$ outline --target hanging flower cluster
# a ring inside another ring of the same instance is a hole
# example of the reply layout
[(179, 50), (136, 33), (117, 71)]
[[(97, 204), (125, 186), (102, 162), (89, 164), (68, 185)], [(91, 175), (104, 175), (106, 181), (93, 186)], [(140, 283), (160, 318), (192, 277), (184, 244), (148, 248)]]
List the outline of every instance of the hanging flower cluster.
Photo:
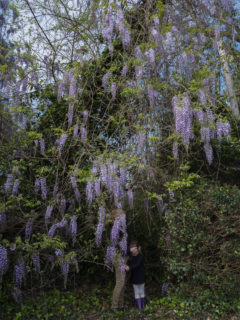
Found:
[[(217, 136), (220, 143), (223, 136), (229, 137), (231, 130), (229, 122), (223, 122), (220, 120), (215, 121), (213, 113), (211, 109), (207, 105), (207, 98), (203, 90), (199, 90), (198, 94), (199, 100), (202, 105), (205, 109), (193, 110), (190, 105), (190, 99), (186, 94), (182, 99), (178, 96), (173, 96), (172, 103), (175, 121), (175, 129), (178, 134), (182, 136), (184, 144), (188, 146), (190, 141), (193, 137), (192, 126), (193, 117), (195, 116), (196, 120), (200, 123), (201, 127), (200, 131), (201, 135), (201, 139), (204, 144), (204, 149), (208, 163), (211, 164), (213, 160), (213, 152), (211, 144), (211, 140)], [(178, 146), (175, 140), (173, 147), (173, 154), (176, 159), (178, 156)]]

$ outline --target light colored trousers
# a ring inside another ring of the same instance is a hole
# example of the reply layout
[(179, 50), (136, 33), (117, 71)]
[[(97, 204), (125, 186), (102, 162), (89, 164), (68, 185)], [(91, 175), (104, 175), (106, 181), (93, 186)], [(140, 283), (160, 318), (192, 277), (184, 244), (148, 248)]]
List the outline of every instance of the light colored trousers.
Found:
[(127, 258), (123, 258), (116, 255), (113, 259), (112, 263), (114, 267), (115, 271), (116, 278), (116, 282), (115, 287), (113, 293), (112, 300), (112, 304), (111, 308), (114, 309), (116, 309), (123, 306), (124, 301), (124, 297), (126, 278), (126, 273), (121, 271), (121, 264), (126, 264), (126, 262)]
[(145, 285), (144, 283), (142, 284), (133, 284), (134, 293), (135, 299), (144, 298), (145, 296)]

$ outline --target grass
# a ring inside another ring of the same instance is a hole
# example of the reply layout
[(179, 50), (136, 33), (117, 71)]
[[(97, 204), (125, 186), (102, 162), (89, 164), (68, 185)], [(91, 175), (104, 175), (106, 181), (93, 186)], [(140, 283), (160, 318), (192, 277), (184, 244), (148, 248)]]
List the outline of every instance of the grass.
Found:
[(103, 286), (83, 285), (78, 290), (70, 291), (66, 291), (52, 290), (47, 292), (43, 291), (38, 294), (25, 294), (24, 299), (22, 304), (17, 304), (10, 298), (5, 296), (1, 298), (0, 320), (35, 320), (39, 319), (44, 320), (107, 320), (120, 319), (171, 320), (185, 319), (198, 320), (212, 320), (219, 319), (226, 320), (230, 319), (235, 320), (240, 319), (240, 301), (231, 302), (229, 305), (225, 302), (213, 303), (209, 297), (195, 300), (190, 297), (186, 298), (181, 294), (171, 293), (167, 296), (160, 298), (158, 286), (154, 286), (147, 287), (147, 306), (142, 312), (138, 312), (133, 296), (131, 285), (127, 285), (125, 299), (127, 311), (112, 312), (110, 308), (113, 285), (109, 284), (108, 286)]

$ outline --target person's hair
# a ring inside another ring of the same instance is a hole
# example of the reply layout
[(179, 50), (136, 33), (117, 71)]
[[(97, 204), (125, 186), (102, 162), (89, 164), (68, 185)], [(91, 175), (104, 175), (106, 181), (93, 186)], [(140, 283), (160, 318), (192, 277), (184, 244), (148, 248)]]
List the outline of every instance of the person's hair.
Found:
[(130, 247), (135, 247), (139, 248), (140, 246), (137, 240), (131, 240), (129, 247), (132, 248)]

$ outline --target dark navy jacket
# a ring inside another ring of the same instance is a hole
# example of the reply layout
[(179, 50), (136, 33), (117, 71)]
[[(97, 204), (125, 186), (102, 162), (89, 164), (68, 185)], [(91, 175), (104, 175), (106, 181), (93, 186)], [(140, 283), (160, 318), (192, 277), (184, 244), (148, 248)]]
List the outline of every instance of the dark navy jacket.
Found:
[(132, 284), (141, 284), (145, 283), (145, 279), (144, 264), (144, 258), (142, 254), (140, 253), (136, 256), (131, 256), (128, 261), (127, 263), (130, 269), (131, 273), (131, 275), (130, 280)]

